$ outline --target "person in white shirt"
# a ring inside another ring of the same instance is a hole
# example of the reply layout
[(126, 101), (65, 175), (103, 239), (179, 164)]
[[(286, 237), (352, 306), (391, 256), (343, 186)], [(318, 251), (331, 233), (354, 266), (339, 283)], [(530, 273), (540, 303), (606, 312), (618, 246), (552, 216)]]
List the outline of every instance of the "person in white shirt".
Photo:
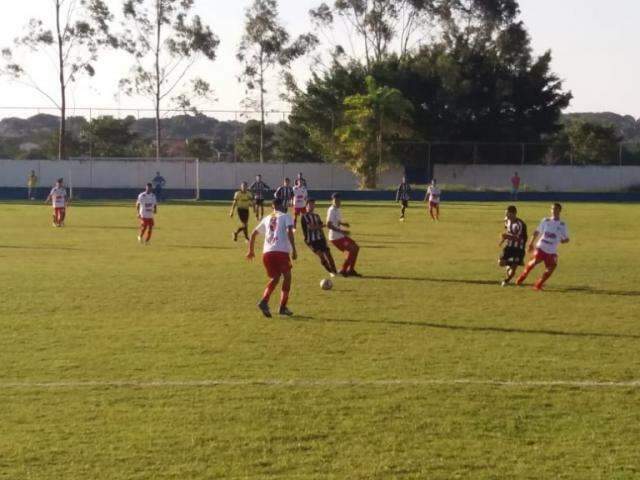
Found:
[(534, 290), (542, 290), (545, 283), (556, 269), (558, 261), (558, 248), (560, 244), (565, 244), (569, 242), (569, 235), (568, 228), (565, 222), (560, 219), (562, 207), (559, 203), (554, 203), (551, 207), (551, 217), (544, 218), (533, 234), (528, 248), (529, 252), (533, 252), (533, 257), (527, 265), (525, 269), (515, 283), (521, 286), (529, 274), (537, 264), (544, 262), (546, 268), (541, 278), (536, 281), (534, 285)]
[(51, 201), (54, 210), (53, 215), (53, 227), (63, 227), (66, 216), (66, 209), (69, 202), (66, 188), (64, 186), (63, 178), (59, 178), (45, 201), (46, 204)]
[(429, 213), (433, 221), (439, 220), (439, 208), (441, 195), (441, 191), (437, 185), (436, 179), (432, 179), (431, 183), (427, 190), (426, 196), (424, 201), (429, 203)]
[(349, 237), (350, 232), (342, 227), (350, 228), (349, 224), (342, 221), (342, 217), (340, 209), (341, 203), (341, 198), (337, 192), (332, 195), (332, 204), (327, 213), (327, 220), (326, 222), (329, 233), (329, 239), (339, 251), (347, 252), (347, 257), (339, 273), (344, 276), (354, 276), (359, 277), (361, 276), (355, 269), (356, 262), (358, 257), (359, 247), (356, 242)]
[(139, 243), (149, 244), (151, 238), (154, 225), (155, 225), (154, 218), (157, 213), (157, 198), (153, 191), (153, 183), (147, 183), (145, 191), (139, 194), (136, 204), (136, 209), (140, 223), (140, 229), (138, 237)]
[(298, 217), (306, 213), (306, 208), (308, 197), (308, 192), (306, 188), (302, 183), (301, 179), (297, 179), (293, 188), (293, 195), (294, 217), (294, 229), (298, 228), (297, 227), (297, 223)]
[(282, 289), (279, 314), (285, 316), (294, 315), (287, 307), (292, 281), (290, 254), (293, 260), (297, 260), (297, 253), (294, 239), (293, 222), (290, 215), (282, 212), (282, 205), (278, 199), (274, 199), (272, 203), (273, 210), (271, 214), (263, 218), (253, 232), (250, 238), (247, 259), (252, 260), (255, 256), (255, 244), (256, 238), (260, 233), (265, 236), (263, 251), (263, 262), (269, 279), (268, 283), (258, 307), (266, 318), (271, 318), (269, 303), (270, 297), (280, 281), (280, 277), (283, 277)]

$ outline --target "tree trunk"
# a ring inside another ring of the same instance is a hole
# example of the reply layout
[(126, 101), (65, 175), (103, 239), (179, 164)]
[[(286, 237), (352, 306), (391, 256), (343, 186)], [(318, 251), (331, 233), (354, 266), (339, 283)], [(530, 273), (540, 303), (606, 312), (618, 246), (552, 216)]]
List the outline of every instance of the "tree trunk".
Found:
[(60, 96), (61, 94), (60, 109), (59, 134), (58, 145), (58, 160), (66, 159), (66, 95), (65, 72), (64, 65), (63, 36), (60, 21), (61, 9), (61, 5), (59, 0), (56, 0), (56, 24), (58, 43), (59, 78)]
[(264, 70), (263, 65), (262, 54), (260, 57), (260, 77), (259, 81), (260, 93), (260, 111), (261, 115), (260, 128), (260, 138), (259, 155), (259, 159), (260, 163), (264, 163), (264, 138), (265, 116), (264, 93)]
[(163, 13), (161, 0), (156, 0), (156, 30), (157, 28), (155, 55), (155, 80), (156, 84), (155, 97), (155, 123), (156, 145), (156, 162), (159, 162), (162, 154), (161, 143), (162, 139), (161, 128), (160, 108), (161, 100), (161, 84), (160, 61), (161, 37), (162, 19)]

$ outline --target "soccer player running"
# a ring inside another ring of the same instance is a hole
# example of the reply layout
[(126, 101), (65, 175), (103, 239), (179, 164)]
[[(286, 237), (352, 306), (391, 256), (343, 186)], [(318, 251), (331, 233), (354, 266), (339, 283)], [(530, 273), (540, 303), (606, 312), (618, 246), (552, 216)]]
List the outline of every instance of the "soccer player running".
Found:
[(308, 197), (308, 192), (306, 188), (302, 183), (301, 179), (296, 179), (295, 184), (293, 188), (293, 196), (294, 218), (294, 230), (297, 226), (298, 217), (302, 215), (306, 212), (306, 209)]
[(560, 218), (562, 207), (559, 203), (554, 203), (551, 207), (551, 217), (544, 218), (533, 234), (528, 249), (530, 252), (534, 252), (533, 256), (515, 283), (520, 286), (525, 280), (533, 268), (538, 264), (544, 262), (546, 268), (541, 278), (536, 281), (534, 285), (534, 290), (542, 290), (545, 283), (556, 269), (558, 260), (558, 248), (560, 244), (564, 244), (569, 242), (569, 235), (567, 225)]
[(39, 180), (34, 170), (31, 170), (27, 180), (27, 186), (28, 192), (27, 199), (30, 200), (35, 200), (35, 192), (38, 186), (38, 182)]
[(138, 217), (140, 221), (140, 228), (138, 237), (138, 242), (142, 244), (148, 245), (150, 241), (155, 223), (154, 218), (157, 213), (157, 198), (153, 190), (153, 183), (147, 183), (146, 186), (145, 191), (139, 194), (135, 207), (138, 213)]
[(281, 212), (282, 207), (277, 199), (272, 202), (273, 212), (262, 220), (252, 232), (247, 255), (247, 259), (252, 260), (255, 256), (255, 240), (259, 233), (265, 235), (263, 251), (263, 262), (269, 279), (268, 283), (258, 307), (266, 318), (272, 318), (268, 303), (282, 276), (283, 280), (279, 312), (283, 316), (290, 316), (294, 314), (287, 307), (292, 281), (290, 253), (293, 260), (297, 260), (297, 254), (293, 230), (293, 221), (289, 214)]
[(314, 254), (318, 256), (323, 267), (329, 272), (331, 276), (335, 276), (338, 272), (333, 258), (325, 237), (323, 229), (324, 226), (320, 216), (315, 211), (315, 200), (308, 199), (305, 213), (301, 216), (301, 224), (304, 236), (305, 244), (312, 250)]
[(44, 203), (52, 202), (53, 210), (53, 227), (64, 227), (64, 224), (66, 216), (66, 209), (69, 203), (66, 187), (65, 189), (63, 178), (59, 178), (46, 199)]
[(327, 227), (329, 230), (329, 239), (337, 249), (347, 254), (347, 257), (339, 273), (345, 277), (352, 276), (360, 277), (361, 276), (355, 269), (355, 267), (359, 251), (359, 246), (350, 237), (350, 232), (341, 227), (350, 228), (349, 224), (342, 221), (342, 217), (340, 209), (341, 203), (341, 196), (337, 193), (332, 193), (332, 204), (327, 213)]
[(411, 192), (411, 187), (404, 176), (397, 190), (396, 195), (396, 203), (401, 202), (401, 210), (400, 221), (404, 221), (405, 217), (405, 211), (408, 206), (409, 201)]
[(433, 221), (439, 220), (440, 216), (439, 208), (441, 195), (441, 191), (437, 184), (436, 179), (432, 179), (432, 181), (427, 190), (425, 198), (425, 202), (429, 202), (429, 213)]
[(291, 205), (294, 195), (292, 187), (290, 185), (290, 178), (285, 178), (282, 186), (278, 187), (274, 194), (274, 198), (278, 200), (283, 213), (287, 213), (287, 209)]
[(242, 182), (240, 186), (240, 190), (235, 192), (231, 210), (229, 216), (232, 218), (237, 207), (238, 217), (242, 225), (232, 234), (233, 242), (237, 241), (238, 233), (244, 233), (245, 239), (247, 242), (249, 240), (248, 231), (249, 212), (253, 205), (253, 196), (247, 186), (247, 182)]
[(509, 284), (515, 275), (518, 267), (524, 265), (525, 249), (528, 235), (526, 225), (521, 219), (517, 217), (517, 208), (511, 204), (506, 211), (504, 225), (504, 231), (500, 245), (506, 244), (499, 259), (499, 265), (505, 268), (505, 277), (501, 284), (503, 287)]
[(254, 199), (254, 209), (256, 216), (256, 220), (261, 220), (264, 216), (264, 205), (265, 193), (272, 189), (267, 184), (262, 181), (262, 177), (260, 174), (256, 176), (255, 182), (248, 188), (253, 195)]

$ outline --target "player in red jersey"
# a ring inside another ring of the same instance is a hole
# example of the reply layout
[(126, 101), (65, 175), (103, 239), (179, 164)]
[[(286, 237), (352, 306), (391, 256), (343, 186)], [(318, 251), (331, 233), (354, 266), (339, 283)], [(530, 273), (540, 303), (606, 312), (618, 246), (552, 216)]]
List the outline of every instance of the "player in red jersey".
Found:
[(252, 260), (255, 256), (255, 239), (261, 233), (265, 235), (263, 254), (263, 262), (269, 279), (268, 283), (258, 307), (266, 318), (271, 318), (269, 306), (270, 297), (280, 281), (281, 276), (283, 279), (279, 315), (288, 316), (294, 315), (287, 307), (292, 281), (290, 254), (293, 260), (297, 260), (297, 254), (294, 237), (293, 226), (293, 221), (290, 215), (281, 211), (282, 206), (279, 200), (274, 199), (272, 203), (273, 211), (261, 221), (251, 234), (247, 259)]
[(139, 194), (136, 204), (136, 208), (140, 222), (140, 229), (138, 237), (139, 243), (149, 244), (152, 234), (153, 229), (155, 224), (154, 219), (155, 214), (157, 214), (157, 198), (153, 191), (153, 183), (147, 183), (146, 186), (145, 191)]
[(440, 214), (439, 210), (441, 195), (441, 191), (437, 184), (436, 179), (433, 179), (430, 185), (427, 190), (425, 198), (425, 202), (429, 201), (428, 202), (429, 206), (429, 213), (433, 221), (439, 220), (439, 216)]
[(297, 227), (297, 223), (299, 216), (303, 215), (306, 211), (307, 202), (308, 198), (308, 193), (306, 188), (303, 183), (302, 184), (303, 179), (299, 178), (295, 180), (295, 185), (293, 188), (293, 196), (294, 218), (294, 229), (298, 228)]
[(69, 202), (66, 188), (64, 186), (63, 178), (59, 178), (44, 203), (51, 201), (54, 210), (53, 215), (53, 227), (63, 227), (66, 216), (66, 210)]
[(349, 228), (349, 224), (342, 221), (341, 210), (340, 212), (341, 200), (339, 193), (332, 194), (332, 206), (328, 209), (327, 216), (327, 227), (329, 231), (329, 238), (336, 248), (343, 252), (347, 252), (347, 257), (339, 273), (344, 276), (354, 276), (358, 277), (362, 276), (355, 270), (355, 267), (359, 252), (359, 247), (356, 242), (350, 238), (350, 232), (341, 227)]
[(560, 216), (562, 208), (559, 203), (554, 203), (551, 207), (551, 217), (544, 218), (533, 234), (528, 248), (529, 252), (533, 252), (533, 256), (516, 282), (517, 285), (521, 285), (536, 265), (540, 263), (544, 262), (546, 268), (541, 278), (536, 281), (533, 288), (537, 290), (542, 290), (545, 283), (553, 273), (557, 267), (558, 259), (557, 251), (560, 244), (565, 244), (569, 242), (569, 235), (567, 226), (565, 222), (561, 221)]

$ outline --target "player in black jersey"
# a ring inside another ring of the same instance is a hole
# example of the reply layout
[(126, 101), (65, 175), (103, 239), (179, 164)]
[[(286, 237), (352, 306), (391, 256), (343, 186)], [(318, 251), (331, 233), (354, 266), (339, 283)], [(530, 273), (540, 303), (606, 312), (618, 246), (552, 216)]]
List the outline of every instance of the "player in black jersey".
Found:
[(505, 245), (499, 260), (499, 265), (505, 268), (505, 277), (502, 282), (502, 286), (508, 285), (515, 275), (518, 267), (524, 265), (525, 249), (528, 235), (526, 225), (521, 219), (517, 217), (517, 208), (512, 205), (506, 209), (504, 224), (504, 231), (501, 237), (500, 246)]
[(262, 219), (264, 215), (264, 203), (267, 192), (271, 190), (271, 189), (266, 183), (262, 181), (262, 175), (257, 175), (254, 183), (249, 187), (249, 191), (253, 194), (254, 200), (254, 212), (258, 220)]
[(337, 273), (337, 269), (323, 231), (324, 225), (320, 216), (314, 212), (316, 202), (312, 199), (307, 199), (306, 213), (301, 216), (301, 224), (305, 242), (314, 253), (318, 256), (323, 267), (334, 277)]
[(403, 177), (402, 181), (399, 186), (396, 193), (396, 202), (401, 202), (401, 210), (400, 221), (404, 221), (405, 217), (405, 211), (408, 206), (408, 203), (410, 199), (411, 189), (410, 184), (406, 181), (406, 177)]

